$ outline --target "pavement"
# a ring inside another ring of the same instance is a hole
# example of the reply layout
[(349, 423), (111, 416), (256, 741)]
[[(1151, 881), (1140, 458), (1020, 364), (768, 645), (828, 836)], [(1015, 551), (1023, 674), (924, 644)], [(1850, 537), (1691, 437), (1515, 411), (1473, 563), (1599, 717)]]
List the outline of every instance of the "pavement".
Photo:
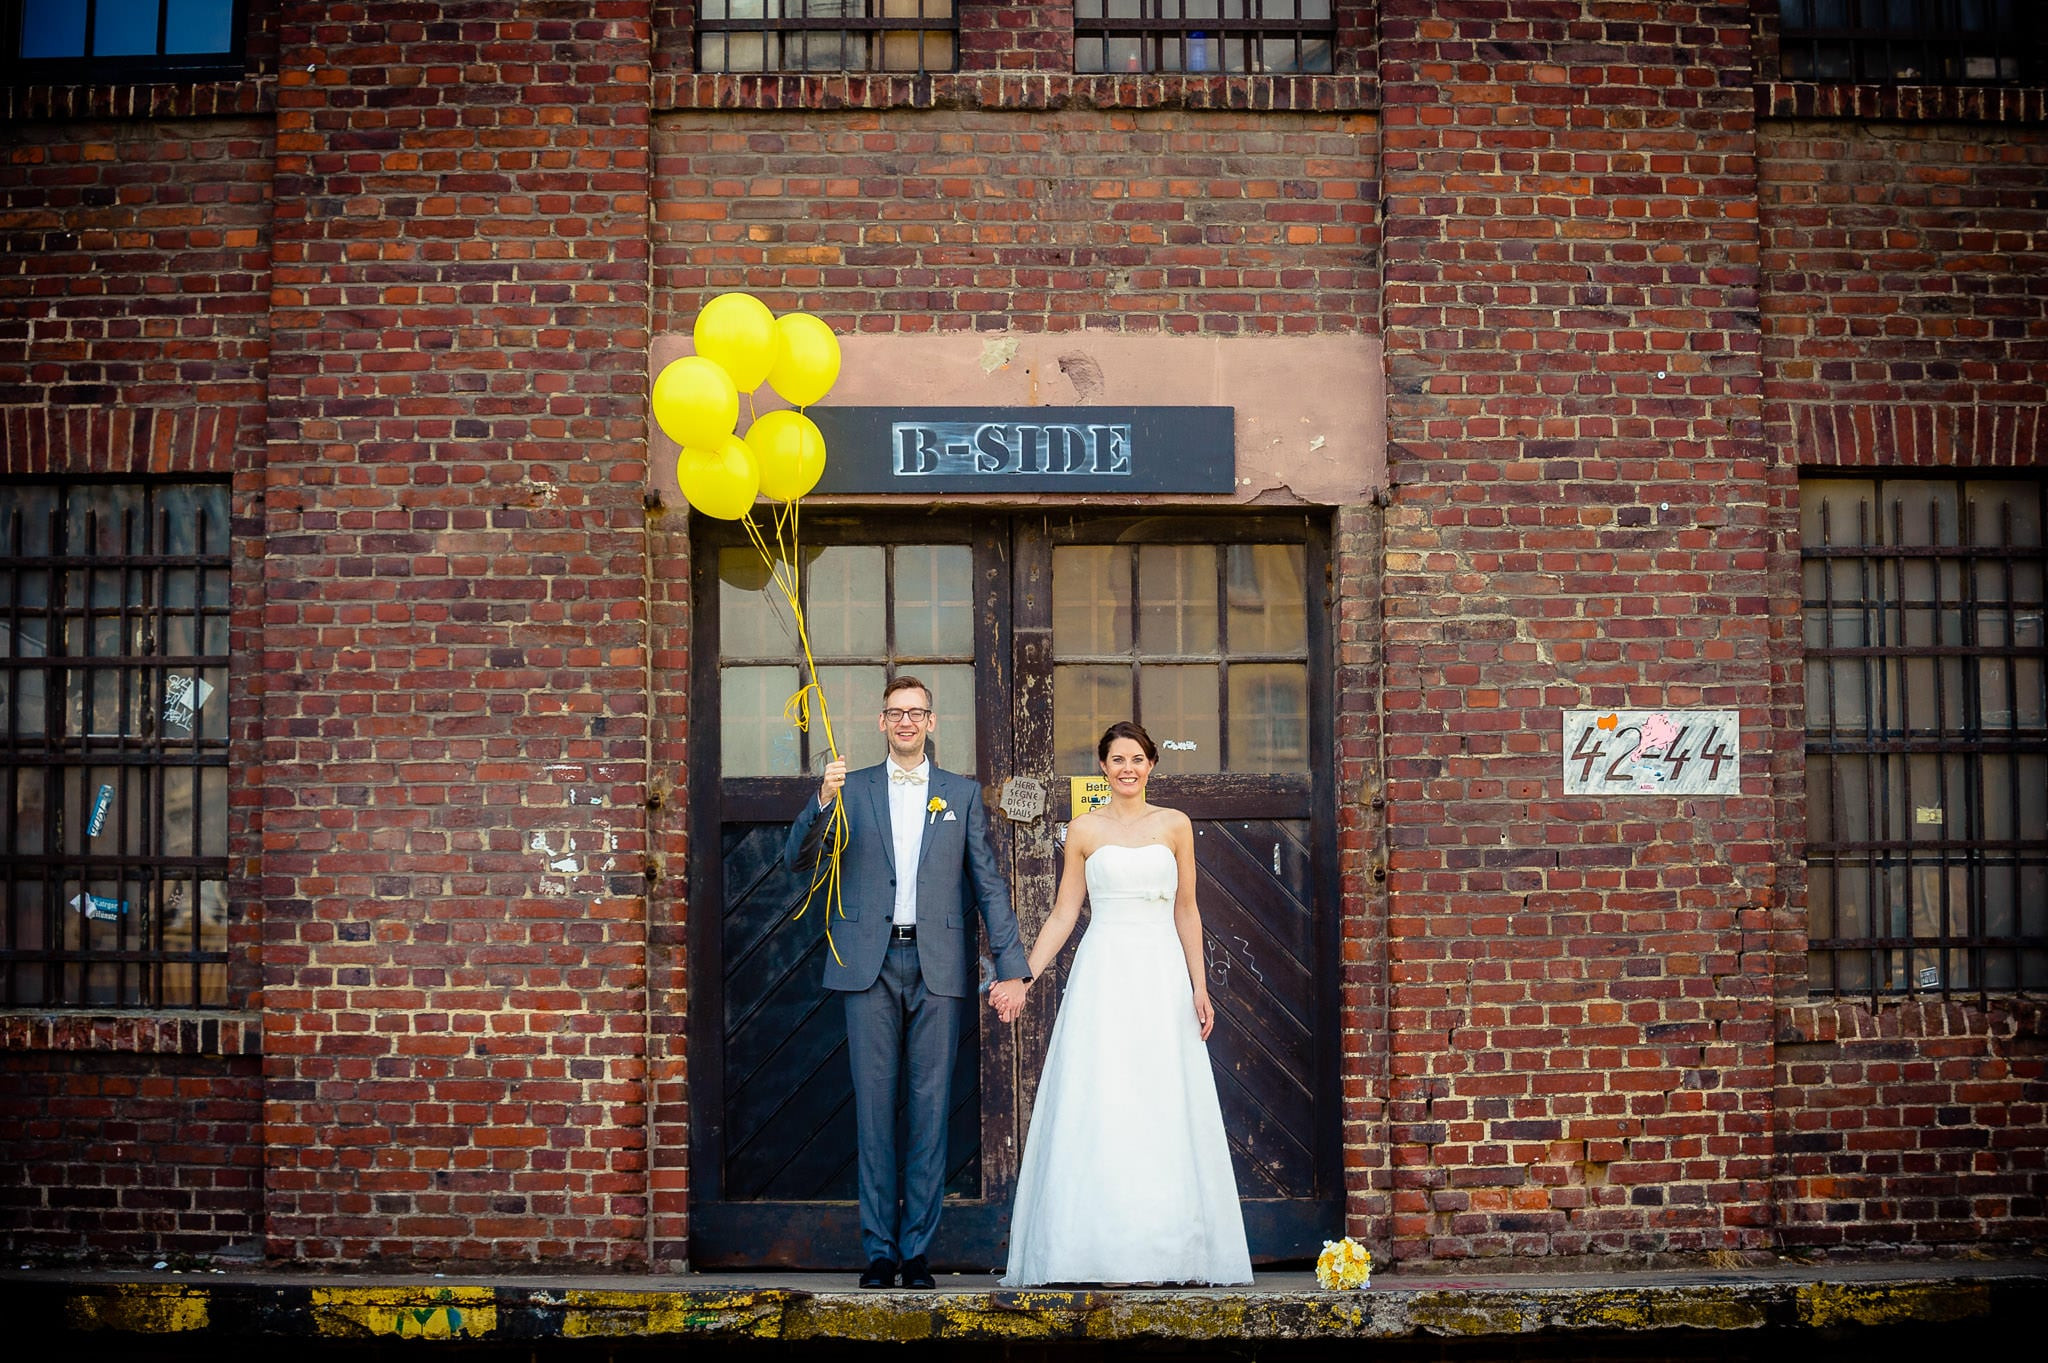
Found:
[(1105, 1287), (1011, 1291), (987, 1275), (941, 1274), (936, 1291), (861, 1291), (850, 1274), (764, 1272), (660, 1275), (464, 1272), (391, 1274), (197, 1268), (0, 1270), (0, 1314), (9, 1338), (143, 1346), (410, 1340), (536, 1345), (544, 1341), (714, 1345), (761, 1341), (986, 1345), (1275, 1343), (1290, 1341), (1563, 1343), (1634, 1338), (1637, 1349), (1720, 1338), (1732, 1344), (1772, 1336), (1774, 1354), (1804, 1337), (1839, 1349), (1845, 1339), (1894, 1340), (1902, 1327), (1937, 1327), (1959, 1339), (2033, 1337), (2048, 1299), (2048, 1256), (2023, 1259), (1804, 1264), (1788, 1261), (1731, 1269), (1617, 1271), (1598, 1264), (1504, 1272), (1442, 1265), (1380, 1273), (1361, 1291), (1323, 1292), (1308, 1271), (1260, 1273), (1251, 1287)]

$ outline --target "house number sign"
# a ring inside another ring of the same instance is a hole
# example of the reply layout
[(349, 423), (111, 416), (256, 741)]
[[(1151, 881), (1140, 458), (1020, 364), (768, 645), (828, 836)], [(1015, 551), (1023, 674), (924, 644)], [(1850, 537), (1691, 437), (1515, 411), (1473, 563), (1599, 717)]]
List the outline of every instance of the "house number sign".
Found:
[(1739, 711), (1733, 710), (1676, 709), (1672, 710), (1572, 710), (1563, 713), (1563, 763), (1565, 795), (1706, 795), (1739, 794)]

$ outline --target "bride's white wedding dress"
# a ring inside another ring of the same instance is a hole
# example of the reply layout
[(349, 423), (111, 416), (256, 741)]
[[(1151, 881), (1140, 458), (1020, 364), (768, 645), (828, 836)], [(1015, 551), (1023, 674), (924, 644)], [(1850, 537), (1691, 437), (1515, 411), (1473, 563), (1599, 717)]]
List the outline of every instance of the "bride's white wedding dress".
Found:
[(1208, 1054), (1195, 1017), (1187, 961), (1172, 918), (1178, 866), (1171, 848), (1158, 844), (1141, 847), (1103, 846), (1084, 863), (1091, 914), (1058, 1012), (1033, 1110), (1012, 1218), (1007, 1288), (1062, 1283), (1250, 1283), (1252, 1272), (1227, 1142)]

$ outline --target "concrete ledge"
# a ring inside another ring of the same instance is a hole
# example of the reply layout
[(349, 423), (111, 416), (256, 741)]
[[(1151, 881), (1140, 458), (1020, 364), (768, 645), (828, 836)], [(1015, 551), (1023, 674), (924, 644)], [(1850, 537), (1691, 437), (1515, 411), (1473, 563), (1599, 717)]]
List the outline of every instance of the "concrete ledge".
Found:
[(1266, 1274), (1250, 1289), (990, 1290), (985, 1278), (931, 1292), (859, 1292), (841, 1275), (728, 1275), (530, 1279), (21, 1271), (0, 1275), (0, 1316), (16, 1331), (89, 1343), (141, 1338), (174, 1341), (434, 1339), (508, 1343), (550, 1340), (1035, 1343), (1513, 1339), (1639, 1335), (1645, 1332), (1773, 1332), (1793, 1346), (1801, 1334), (1832, 1338), (1908, 1325), (1950, 1325), (2031, 1331), (2048, 1287), (2048, 1262), (1854, 1266), (1757, 1272), (1584, 1275), (1383, 1275), (1361, 1293), (1320, 1292), (1307, 1274)]

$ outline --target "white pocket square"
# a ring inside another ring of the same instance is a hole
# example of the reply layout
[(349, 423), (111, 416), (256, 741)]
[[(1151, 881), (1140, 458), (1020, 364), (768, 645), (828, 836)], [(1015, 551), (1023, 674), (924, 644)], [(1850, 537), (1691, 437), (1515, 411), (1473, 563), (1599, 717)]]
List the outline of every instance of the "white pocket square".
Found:
[(956, 821), (956, 815), (951, 811), (946, 811), (943, 816), (942, 821)]

